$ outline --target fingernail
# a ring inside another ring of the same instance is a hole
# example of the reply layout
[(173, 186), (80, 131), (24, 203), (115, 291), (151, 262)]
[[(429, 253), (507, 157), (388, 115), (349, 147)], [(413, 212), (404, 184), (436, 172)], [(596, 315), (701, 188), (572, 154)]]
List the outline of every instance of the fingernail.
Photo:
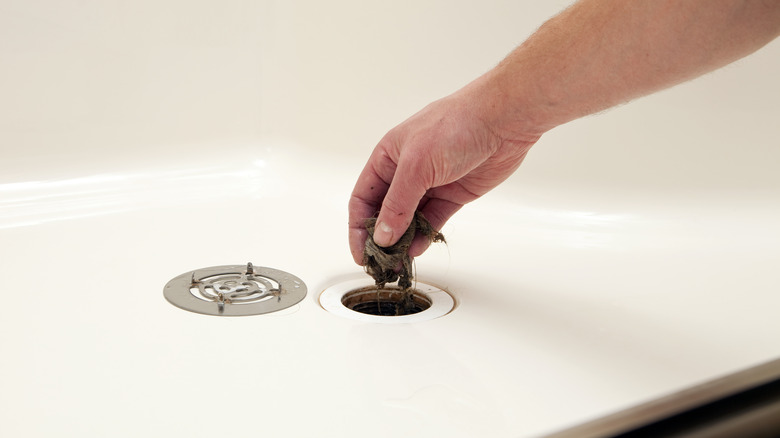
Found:
[(376, 226), (374, 231), (373, 238), (375, 243), (380, 246), (384, 247), (389, 246), (392, 238), (392, 230), (387, 224), (383, 222), (379, 222)]

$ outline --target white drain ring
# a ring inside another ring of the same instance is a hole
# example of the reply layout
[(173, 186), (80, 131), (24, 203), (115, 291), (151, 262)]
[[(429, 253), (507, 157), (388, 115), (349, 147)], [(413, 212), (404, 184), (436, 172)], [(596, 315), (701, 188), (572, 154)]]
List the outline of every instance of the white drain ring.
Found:
[(427, 296), (431, 301), (431, 306), (423, 311), (409, 315), (393, 316), (383, 316), (367, 314), (355, 311), (345, 306), (342, 302), (344, 295), (357, 290), (374, 286), (373, 281), (369, 278), (345, 281), (331, 286), (322, 292), (319, 298), (320, 305), (329, 312), (339, 316), (358, 321), (387, 324), (411, 323), (431, 320), (448, 314), (455, 307), (455, 301), (449, 293), (438, 287), (418, 281), (413, 284), (414, 290)]

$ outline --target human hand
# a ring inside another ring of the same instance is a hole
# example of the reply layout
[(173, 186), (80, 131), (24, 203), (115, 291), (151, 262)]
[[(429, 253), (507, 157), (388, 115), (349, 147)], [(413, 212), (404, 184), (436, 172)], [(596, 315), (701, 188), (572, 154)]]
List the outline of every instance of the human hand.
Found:
[[(777, 37), (780, 20), (780, 2), (689, 1), (679, 8), (669, 8), (662, 2), (625, 2), (617, 0), (581, 0), (543, 25), (537, 32), (493, 69), (453, 95), (433, 103), (386, 134), (376, 147), (358, 180), (349, 203), (350, 248), (355, 262), (361, 265), (367, 232), (363, 222), (378, 213), (374, 242), (382, 247), (394, 244), (410, 224), (416, 210), (420, 210), (436, 230), (465, 204), (481, 196), (502, 182), (520, 165), (528, 150), (543, 133), (561, 124), (676, 84), (717, 68), (755, 51)], [(408, 254), (415, 256), (423, 252), (428, 242), (421, 239), (412, 243)]]
[[(362, 265), (366, 237), (365, 220), (379, 213), (373, 238), (378, 245), (385, 247), (395, 244), (409, 226), (416, 210), (420, 211), (436, 230), (440, 230), (447, 220), (465, 204), (480, 197), (508, 178), (520, 165), (529, 149), (541, 135), (507, 135), (488, 121), (496, 119), (480, 108), (490, 107), (470, 90), (466, 89), (431, 104), (387, 133), (374, 149), (352, 192), (349, 204), (349, 238), (351, 252), (356, 263)], [(410, 247), (409, 254), (413, 257), (421, 254), (430, 242), (421, 236)]]

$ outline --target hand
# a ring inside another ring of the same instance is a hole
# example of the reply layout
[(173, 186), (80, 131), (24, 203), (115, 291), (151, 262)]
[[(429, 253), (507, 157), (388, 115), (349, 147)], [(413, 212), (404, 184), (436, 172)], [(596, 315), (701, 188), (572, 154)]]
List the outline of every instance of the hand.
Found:
[[(440, 230), (447, 220), (465, 204), (480, 197), (505, 180), (518, 168), (531, 146), (538, 140), (539, 135), (507, 137), (487, 121), (493, 119), (480, 109), (485, 102), (467, 88), (453, 95), (431, 104), (386, 134), (376, 147), (359, 177), (349, 202), (349, 236), (351, 252), (356, 263), (362, 266), (365, 241), (368, 235), (363, 222), (379, 213), (374, 236), (375, 242), (382, 247), (393, 245), (409, 226), (416, 210), (420, 210), (436, 230)], [(415, 239), (409, 252), (412, 257), (419, 255), (429, 246), (426, 238)]]
[[(729, 63), (758, 49), (780, 35), (780, 2), (705, 0), (683, 2), (672, 9), (665, 2), (628, 2), (617, 0), (581, 0), (548, 22), (493, 69), (453, 95), (433, 103), (389, 132), (376, 147), (358, 180), (349, 203), (350, 246), (354, 260), (361, 265), (366, 232), (363, 221), (379, 212), (374, 239), (379, 246), (393, 245), (407, 228), (418, 208), (437, 230), (465, 204), (481, 196), (506, 179), (520, 165), (528, 150), (543, 133), (556, 126), (684, 81)], [(409, 254), (414, 257), (424, 251), (427, 243), (422, 239), (412, 244)]]

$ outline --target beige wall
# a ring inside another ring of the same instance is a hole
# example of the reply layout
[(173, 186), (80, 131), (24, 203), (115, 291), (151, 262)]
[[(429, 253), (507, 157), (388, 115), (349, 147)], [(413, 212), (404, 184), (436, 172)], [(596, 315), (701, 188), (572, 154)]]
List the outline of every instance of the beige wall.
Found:
[[(39, 178), (41, 163), (56, 163), (74, 155), (82, 158), (60, 170), (63, 176), (116, 169), (139, 162), (167, 163), (217, 151), (262, 155), (265, 148), (298, 146), (329, 154), (338, 153), (362, 162), (378, 139), (391, 127), (434, 99), (450, 93), (495, 64), (546, 19), (567, 5), (567, 1), (492, 1), (488, 2), (414, 1), (391, 2), (303, 1), (171, 1), (107, 2), (7, 1), (0, 3), (0, 149), (4, 158), (0, 166), (0, 182)], [(552, 131), (538, 144), (519, 173), (505, 186), (536, 184), (566, 187), (594, 184), (600, 188), (723, 188), (780, 190), (778, 136), (780, 113), (780, 44), (775, 42), (751, 57), (705, 78)]]

